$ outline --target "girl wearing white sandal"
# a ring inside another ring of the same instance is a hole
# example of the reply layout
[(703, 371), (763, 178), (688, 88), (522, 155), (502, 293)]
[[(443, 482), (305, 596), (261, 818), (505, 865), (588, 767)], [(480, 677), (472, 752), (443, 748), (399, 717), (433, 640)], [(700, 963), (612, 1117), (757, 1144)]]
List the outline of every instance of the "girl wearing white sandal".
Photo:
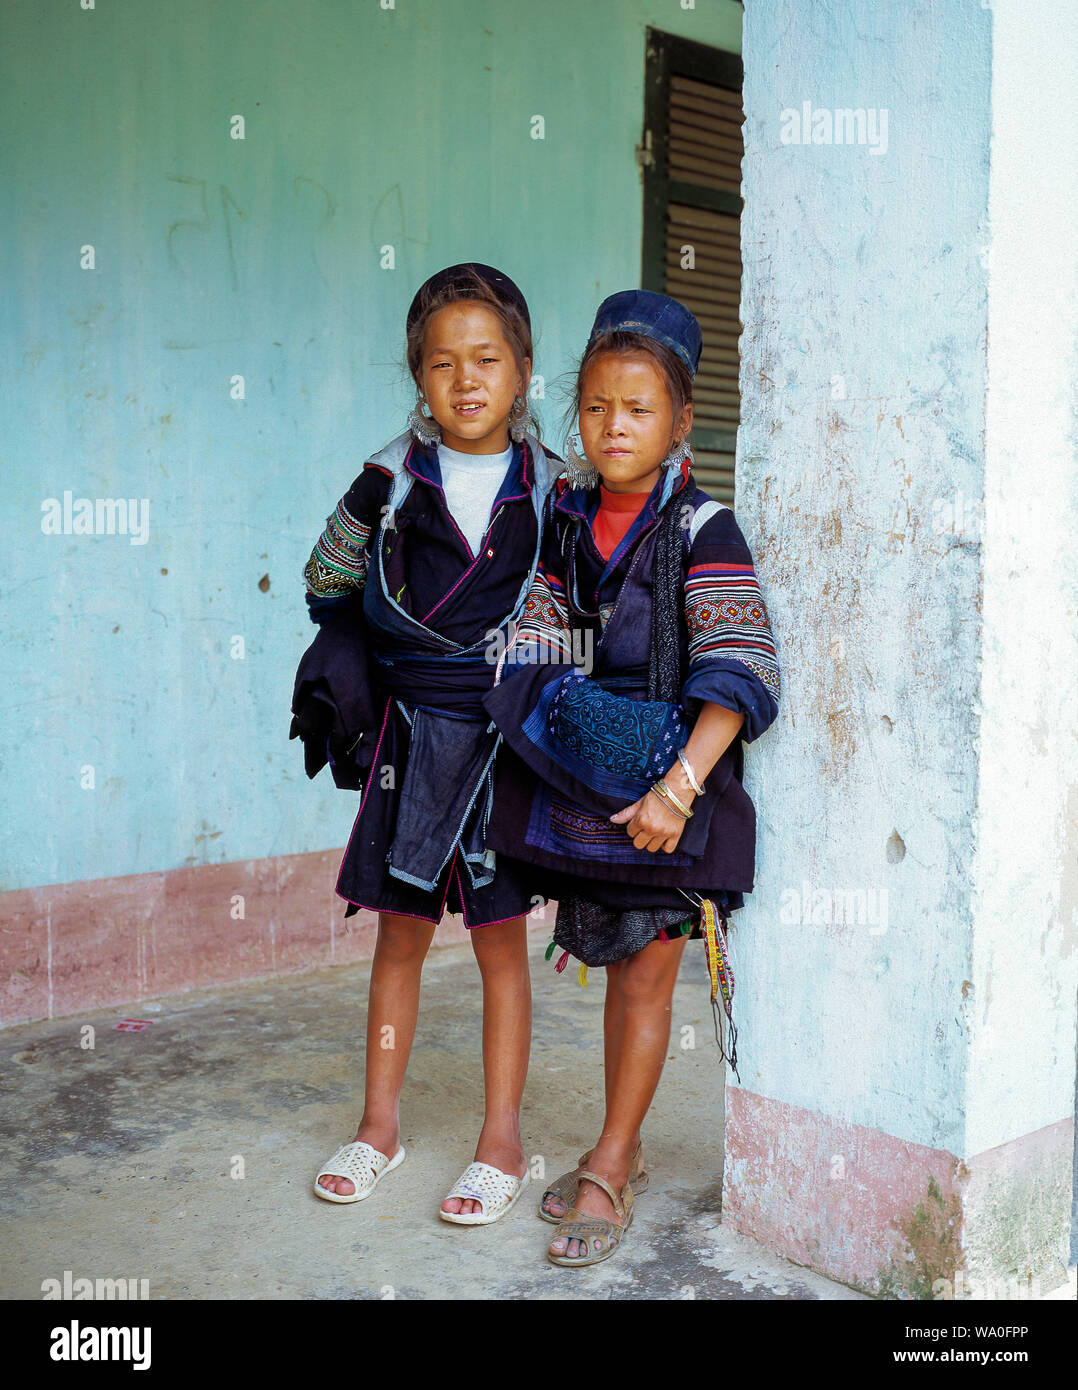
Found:
[(528, 1178), (518, 1119), (530, 1047), (531, 1002), (524, 915), (546, 898), (527, 866), (498, 864), (485, 842), (497, 737), (480, 702), (495, 677), (489, 654), (491, 630), (509, 629), (527, 595), (539, 552), (543, 503), (561, 464), (532, 433), (526, 398), (533, 351), (525, 298), (509, 278), (491, 267), (469, 262), (441, 271), (420, 288), (407, 315), (408, 361), (419, 395), (406, 432), (370, 459), (330, 518), (306, 568), (310, 615), (323, 628), (297, 673), (293, 734), (303, 736), (309, 777), (330, 760), (338, 786), (362, 788), (359, 811), (336, 886), (351, 915), (364, 906), (380, 914), (367, 1014), (365, 1106), (356, 1135), (317, 1170), (313, 1191), (322, 1200), (341, 1204), (362, 1201), (406, 1158), (399, 1130), (399, 1101), (417, 1021), (421, 968), (444, 911), (463, 914), (482, 976), (485, 1118), (473, 1161), (441, 1203), (439, 1216), (455, 1224), (487, 1224), (509, 1211)]

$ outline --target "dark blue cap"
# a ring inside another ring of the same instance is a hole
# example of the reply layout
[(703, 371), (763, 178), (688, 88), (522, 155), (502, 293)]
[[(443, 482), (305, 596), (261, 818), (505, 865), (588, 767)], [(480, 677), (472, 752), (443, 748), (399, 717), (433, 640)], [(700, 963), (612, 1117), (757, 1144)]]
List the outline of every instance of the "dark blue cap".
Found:
[(613, 294), (603, 301), (596, 314), (589, 341), (602, 334), (613, 332), (635, 332), (654, 339), (673, 351), (685, 364), (695, 378), (702, 348), (702, 332), (694, 315), (679, 302), (665, 295), (645, 290), (627, 290)]

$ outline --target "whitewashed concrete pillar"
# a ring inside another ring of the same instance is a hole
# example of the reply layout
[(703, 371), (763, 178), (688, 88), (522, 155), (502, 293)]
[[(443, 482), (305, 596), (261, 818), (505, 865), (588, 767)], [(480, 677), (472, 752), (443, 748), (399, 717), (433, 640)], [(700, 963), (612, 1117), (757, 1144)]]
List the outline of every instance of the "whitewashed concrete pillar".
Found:
[(728, 1089), (724, 1220), (815, 1269), (885, 1297), (1020, 1296), (1057, 1287), (1066, 1275), (1073, 1163), (1078, 825), (1078, 509), (1075, 474), (1078, 361), (1078, 141), (1075, 127), (1078, 9), (1064, 1), (931, 4), (906, 0), (746, 0), (742, 402), (736, 509), (760, 568), (784, 667), (782, 717), (748, 757), (746, 781), (758, 807), (757, 887), (732, 934), (742, 1084)]

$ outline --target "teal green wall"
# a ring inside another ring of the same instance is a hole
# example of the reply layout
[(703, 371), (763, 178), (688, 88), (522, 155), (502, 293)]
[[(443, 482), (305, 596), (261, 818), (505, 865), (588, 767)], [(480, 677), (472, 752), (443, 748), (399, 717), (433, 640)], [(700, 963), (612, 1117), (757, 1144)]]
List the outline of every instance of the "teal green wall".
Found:
[[(0, 829), (0, 890), (296, 852), (344, 843), (354, 814), (354, 796), (304, 776), (299, 745), (286, 739), (294, 668), (313, 634), (303, 601), (302, 567), (328, 513), (371, 451), (400, 429), (411, 394), (401, 372), (404, 312), (417, 285), (436, 268), (468, 257), (498, 264), (522, 284), (538, 327), (536, 370), (549, 380), (568, 369), (602, 296), (639, 282), (642, 184), (633, 153), (642, 131), (646, 25), (738, 52), (742, 10), (731, 0), (588, 0), (507, 3), (351, 0), (174, 3), (102, 0), (90, 11), (69, 0), (6, 0), (0, 94), (4, 168), (0, 223), (6, 303), (0, 383), (0, 495), (7, 554), (0, 603), (7, 660), (0, 765), (9, 806)], [(42, 501), (73, 497), (149, 499), (149, 539), (41, 534)], [(379, 247), (396, 246), (396, 270), (379, 269)], [(234, 114), (246, 118), (246, 139), (228, 138)], [(546, 140), (530, 139), (529, 120), (545, 117)], [(81, 247), (94, 247), (95, 269), (80, 268)], [(229, 396), (235, 374), (245, 378), (246, 399)], [(244, 660), (229, 655), (234, 636), (245, 640)]]

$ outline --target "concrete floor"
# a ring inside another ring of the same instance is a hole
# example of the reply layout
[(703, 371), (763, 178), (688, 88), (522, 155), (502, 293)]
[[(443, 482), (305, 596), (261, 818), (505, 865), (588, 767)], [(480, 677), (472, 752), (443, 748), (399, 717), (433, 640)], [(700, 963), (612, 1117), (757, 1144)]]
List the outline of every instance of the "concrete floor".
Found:
[[(468, 945), (436, 949), (426, 964), (420, 1024), (401, 1107), (406, 1160), (365, 1202), (345, 1207), (323, 1203), (310, 1190), (318, 1165), (353, 1134), (359, 1110), (368, 963), (226, 988), (190, 992), (120, 1010), (4, 1029), (0, 1036), (2, 1057), (0, 1297), (39, 1299), (45, 1278), (147, 1278), (151, 1299), (440, 1299), (685, 1298), (779, 1300), (860, 1300), (863, 1296), (790, 1263), (721, 1225), (718, 1219), (722, 1086), (701, 949), (687, 948), (677, 992), (669, 1060), (644, 1135), (652, 1178), (621, 1251), (590, 1270), (564, 1270), (548, 1263), (543, 1252), (553, 1230), (533, 1214), (541, 1186), (530, 1188), (505, 1220), (485, 1228), (456, 1228), (437, 1219), (437, 1204), (472, 1156), (481, 1116), (479, 977)], [(558, 977), (542, 957), (544, 939), (533, 945), (534, 1047), (523, 1113), (525, 1144), (551, 1177), (567, 1169), (596, 1136), (602, 1117), (601, 1035), (603, 971), (582, 991), (570, 970)], [(154, 1021), (142, 1032), (114, 1031), (123, 1016)], [(685, 1024), (695, 1028), (695, 1049), (679, 1046)], [(95, 1030), (93, 1049), (82, 1046), (87, 1023)]]

